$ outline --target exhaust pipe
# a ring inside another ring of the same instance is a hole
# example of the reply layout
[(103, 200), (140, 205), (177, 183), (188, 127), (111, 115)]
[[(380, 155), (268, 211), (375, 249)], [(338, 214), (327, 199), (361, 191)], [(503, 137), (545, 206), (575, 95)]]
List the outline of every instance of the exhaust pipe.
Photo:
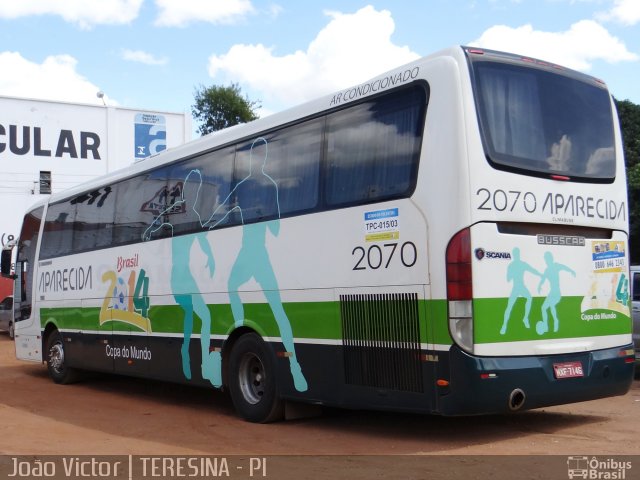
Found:
[(510, 393), (508, 403), (510, 411), (515, 411), (519, 410), (523, 406), (525, 402), (526, 396), (523, 390), (516, 388)]

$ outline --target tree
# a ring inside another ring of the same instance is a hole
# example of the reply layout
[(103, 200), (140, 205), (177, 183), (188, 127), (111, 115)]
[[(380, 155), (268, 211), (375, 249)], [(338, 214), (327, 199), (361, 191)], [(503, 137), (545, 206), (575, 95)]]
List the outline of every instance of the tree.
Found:
[(214, 85), (209, 87), (201, 85), (196, 88), (194, 95), (195, 102), (192, 106), (192, 113), (195, 120), (201, 123), (198, 129), (202, 136), (237, 124), (249, 122), (258, 118), (255, 109), (260, 107), (260, 102), (251, 100), (242, 96), (238, 84), (232, 84), (227, 87)]
[(632, 263), (640, 263), (640, 105), (637, 105), (627, 100), (621, 101), (615, 101), (619, 116), (623, 139), (623, 144), (627, 174), (630, 230), (630, 255)]

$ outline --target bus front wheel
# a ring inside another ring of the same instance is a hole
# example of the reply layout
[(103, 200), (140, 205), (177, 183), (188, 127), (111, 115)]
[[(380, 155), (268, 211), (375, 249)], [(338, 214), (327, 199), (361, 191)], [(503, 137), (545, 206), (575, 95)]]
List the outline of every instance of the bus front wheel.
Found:
[(52, 380), (58, 384), (67, 384), (72, 383), (78, 380), (78, 373), (75, 369), (68, 367), (65, 355), (64, 343), (62, 335), (57, 330), (51, 332), (47, 338), (46, 347), (46, 358), (48, 373)]
[(250, 333), (242, 336), (233, 347), (230, 355), (229, 370), (229, 389), (234, 406), (239, 415), (246, 420), (258, 423), (267, 423), (282, 419), (284, 415), (284, 404), (279, 395), (276, 377), (274, 356), (262, 339), (256, 333)]

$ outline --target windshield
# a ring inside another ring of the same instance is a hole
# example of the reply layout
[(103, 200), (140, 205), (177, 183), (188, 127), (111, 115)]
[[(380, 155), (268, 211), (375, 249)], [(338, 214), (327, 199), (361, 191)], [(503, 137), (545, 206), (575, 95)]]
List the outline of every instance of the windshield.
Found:
[(475, 87), (475, 94), (484, 144), (488, 159), (497, 167), (529, 173), (566, 176), (571, 179), (587, 181), (611, 181), (615, 176), (614, 132), (610, 99), (607, 90), (602, 86), (561, 73), (507, 63), (475, 60), (472, 65)]

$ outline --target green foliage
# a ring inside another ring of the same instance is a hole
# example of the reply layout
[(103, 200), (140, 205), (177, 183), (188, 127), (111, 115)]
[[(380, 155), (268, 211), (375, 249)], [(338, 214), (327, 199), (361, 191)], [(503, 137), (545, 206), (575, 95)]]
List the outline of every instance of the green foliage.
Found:
[(630, 249), (631, 261), (635, 264), (640, 263), (640, 105), (637, 105), (627, 100), (621, 101), (616, 100), (616, 104), (622, 132), (624, 149), (625, 161), (627, 169), (628, 196), (629, 206), (630, 240)]
[(258, 118), (254, 110), (260, 106), (259, 101), (252, 101), (241, 95), (240, 87), (235, 83), (227, 87), (217, 86), (206, 87), (202, 85), (196, 88), (194, 95), (195, 102), (192, 106), (192, 114), (195, 120), (201, 123), (198, 130), (201, 135), (205, 135), (237, 124), (249, 122)]

